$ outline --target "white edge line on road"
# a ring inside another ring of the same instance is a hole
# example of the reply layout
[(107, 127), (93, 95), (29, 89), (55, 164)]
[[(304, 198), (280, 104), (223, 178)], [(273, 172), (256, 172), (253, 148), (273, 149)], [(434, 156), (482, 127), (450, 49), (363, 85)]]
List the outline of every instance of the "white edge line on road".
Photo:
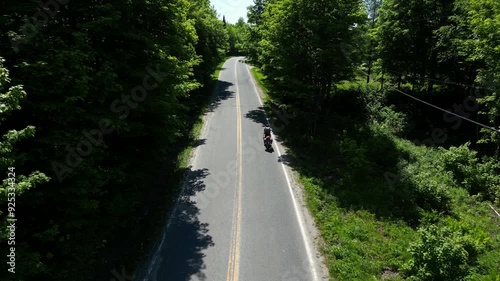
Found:
[[(312, 256), (312, 252), (310, 242), (307, 238), (302, 216), (299, 210), (298, 204), (295, 196), (293, 192), (292, 186), (285, 166), (282, 161), (281, 164), (288, 186), (291, 197), (293, 202), (294, 208), (299, 225), (308, 258), (310, 266), (312, 270), (313, 278), (314, 281), (318, 280), (317, 268)], [(250, 72), (249, 66), (245, 63), (248, 73), (254, 89), (254, 91), (257, 96), (259, 100), (260, 105), (263, 106), (263, 104), (258, 92), (256, 84), (253, 77)], [(274, 142), (274, 146), (276, 147), (279, 157), (281, 157), (281, 153), (277, 144), (277, 142)], [(265, 111), (266, 119), (269, 125), (269, 120)]]

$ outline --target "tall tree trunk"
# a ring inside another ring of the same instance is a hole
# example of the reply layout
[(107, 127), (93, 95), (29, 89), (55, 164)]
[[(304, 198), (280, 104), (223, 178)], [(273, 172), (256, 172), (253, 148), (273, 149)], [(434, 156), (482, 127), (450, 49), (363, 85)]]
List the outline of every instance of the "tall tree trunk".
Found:
[(368, 64), (368, 69), (367, 78), (367, 82), (366, 82), (367, 84), (370, 83), (371, 70), (372, 66), (371, 58), (370, 57)]
[[(367, 81), (367, 85), (370, 81), (371, 72), (373, 61), (373, 41), (374, 40), (370, 39), (369, 50), (368, 70)], [(371, 27), (373, 28), (375, 25), (376, 12), (376, 8), (377, 7), (373, 6), (372, 17)]]
[(413, 73), (412, 78), (412, 90), (413, 92), (415, 88), (415, 84), (417, 83), (417, 78), (416, 73)]
[(433, 79), (434, 81), (436, 74), (436, 63), (437, 65), (436, 59), (437, 61), (436, 55), (437, 54), (433, 53), (429, 65), (430, 70), (428, 83), (427, 92), (428, 93), (432, 93), (434, 83)]
[(368, 62), (368, 67), (367, 80), (367, 84), (370, 83), (370, 79), (372, 66), (372, 58), (373, 56), (372, 51), (372, 47), (373, 43), (371, 39), (370, 38), (370, 42), (369, 53), (370, 51)]
[(381, 91), (384, 91), (384, 77), (385, 73), (383, 69), (382, 71), (381, 84)]

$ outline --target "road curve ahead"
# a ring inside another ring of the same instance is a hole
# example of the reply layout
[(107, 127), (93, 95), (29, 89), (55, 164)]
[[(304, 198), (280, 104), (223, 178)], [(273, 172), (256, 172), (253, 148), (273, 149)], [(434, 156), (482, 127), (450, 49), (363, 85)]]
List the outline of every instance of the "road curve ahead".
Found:
[(268, 123), (247, 65), (242, 62), (242, 58), (231, 58), (223, 65), (214, 99), (209, 107), (202, 133), (194, 153), (184, 190), (166, 227), (163, 237), (140, 280), (165, 281), (205, 280), (212, 281), (321, 281), (320, 267), (303, 222), (301, 210), (297, 203), (285, 168), (279, 160), (279, 150), (275, 143), (273, 152), (266, 152), (261, 139), (264, 126)]

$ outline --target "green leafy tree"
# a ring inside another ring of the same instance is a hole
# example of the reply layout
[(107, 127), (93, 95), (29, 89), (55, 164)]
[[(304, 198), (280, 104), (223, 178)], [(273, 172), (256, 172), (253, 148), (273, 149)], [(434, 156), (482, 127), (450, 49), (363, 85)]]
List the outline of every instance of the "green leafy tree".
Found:
[(382, 0), (365, 0), (364, 3), (366, 6), (368, 17), (368, 28), (367, 35), (368, 39), (367, 52), (366, 56), (367, 58), (366, 66), (367, 64), (367, 83), (371, 83), (370, 82), (374, 60), (376, 59), (376, 50), (375, 45), (376, 39), (373, 31), (375, 30), (376, 25), (378, 17), (378, 13), (380, 8), (382, 4)]
[[(25, 38), (15, 51), (10, 44), (0, 44), (0, 51), (5, 57), (14, 83), (23, 85), (29, 94), (19, 110), (9, 120), (9, 127), (22, 128), (31, 125), (37, 128), (37, 135), (18, 144), (25, 163), (15, 163), (19, 171), (39, 171), (51, 177), (51, 181), (41, 185), (19, 198), (19, 205), (23, 206), (18, 218), (25, 226), (17, 234), (17, 240), (25, 241), (27, 251), (19, 250), (20, 257), (33, 253), (34, 258), (19, 266), (19, 271), (27, 273), (24, 280), (89, 280), (110, 278), (110, 269), (123, 265), (126, 254), (132, 247), (127, 241), (140, 236), (141, 216), (156, 198), (164, 198), (165, 194), (176, 186), (159, 189), (150, 184), (155, 181), (160, 170), (165, 177), (173, 174), (172, 162), (179, 148), (178, 141), (184, 136), (189, 113), (186, 100), (191, 92), (201, 85), (193, 77), (193, 68), (200, 63), (196, 50), (198, 37), (194, 23), (189, 17), (191, 3), (185, 0), (166, 1), (160, 0), (148, 1), (135, 0), (126, 2), (115, 1), (107, 2), (84, 1), (59, 4), (57, 12), (39, 24), (33, 36), (23, 35), (25, 17), (29, 19), (40, 9), (30, 1), (6, 1), (2, 6), (1, 29), (2, 42), (9, 42), (9, 38)], [(202, 59), (212, 63), (214, 53), (207, 53)]]
[(255, 65), (261, 66), (259, 59), (260, 52), (259, 47), (259, 43), (262, 39), (262, 33), (260, 29), (263, 27), (263, 15), (266, 6), (271, 0), (254, 0), (254, 4), (247, 8), (248, 12), (247, 11), (248, 23), (248, 28), (247, 37), (245, 41), (246, 44), (245, 49), (246, 50), (248, 59)]
[[(31, 172), (18, 169), (26, 160), (25, 151), (16, 150), (16, 144), (25, 139), (34, 137), (35, 133), (35, 129), (32, 125), (19, 130), (13, 129), (7, 129), (6, 126), (10, 125), (8, 117), (13, 111), (21, 109), (20, 105), (22, 101), (26, 97), (26, 93), (21, 85), (8, 87), (11, 81), (9, 77), (9, 70), (3, 67), (4, 59), (0, 57), (0, 128), (4, 133), (0, 142), (0, 170), (3, 175), (4, 180), (0, 183), (0, 216), (2, 219), (0, 224), (1, 230), (0, 242), (8, 249), (8, 255), (17, 254), (16, 259), (17, 265), (13, 269), (15, 273), (8, 273), (11, 277), (16, 276), (17, 280), (22, 280), (31, 275), (36, 274), (45, 270), (44, 266), (33, 266), (40, 262), (41, 255), (31, 249), (26, 241), (18, 240), (10, 240), (10, 231), (4, 231), (12, 224), (7, 219), (16, 219), (19, 215), (15, 208), (17, 200), (28, 195), (30, 189), (34, 188), (36, 184), (40, 184), (48, 181), (48, 177), (39, 171)], [(14, 223), (13, 233), (20, 231), (19, 223)], [(29, 268), (28, 272), (20, 271), (18, 267)], [(7, 269), (3, 268), (3, 275), (7, 272)], [(8, 210), (13, 206), (14, 210)], [(4, 213), (4, 209), (9, 211)], [(9, 250), (13, 247), (14, 251)]]
[(245, 41), (247, 40), (248, 27), (243, 18), (239, 18), (236, 24), (228, 24), (226, 28), (227, 28), (229, 35), (229, 55), (243, 55), (246, 51)]
[[(500, 28), (500, 2), (492, 0), (483, 0), (463, 1), (461, 0), (456, 2), (459, 9), (464, 9), (466, 21), (471, 31), (470, 36), (466, 37), (459, 41), (462, 44), (467, 47), (469, 60), (483, 64), (483, 67), (479, 68), (479, 74), (477, 80), (482, 86), (486, 88), (485, 97), (479, 100), (486, 108), (485, 112), (489, 118), (490, 122), (498, 129), (500, 124), (500, 99), (498, 95), (500, 88), (500, 50), (497, 43), (500, 42), (500, 35), (498, 31)], [(500, 131), (495, 132), (488, 130), (483, 131), (488, 134), (483, 141), (487, 143), (492, 143), (496, 145), (496, 154), (500, 156)]]
[(360, 30), (359, 26), (365, 22), (366, 15), (361, 7), (362, 1), (293, 1), (283, 0), (268, 3), (263, 14), (263, 25), (260, 30), (263, 39), (259, 42), (261, 66), (268, 79), (273, 91), (279, 103), (287, 105), (295, 112), (308, 112), (311, 116), (303, 119), (310, 121), (308, 127), (312, 135), (316, 134), (319, 117), (328, 109), (324, 107), (325, 101), (332, 92), (337, 82), (352, 77), (354, 68), (358, 65), (359, 61), (356, 57), (357, 41)]
[(411, 82), (414, 88), (417, 85), (427, 85), (427, 91), (432, 91), (434, 81), (438, 76), (438, 54), (436, 47), (438, 39), (436, 35), (436, 31), (449, 22), (448, 17), (452, 15), (453, 1), (430, 1), (412, 0), (408, 1), (396, 0), (383, 1), (379, 14), (379, 21), (376, 34), (378, 38), (378, 50), (382, 64), (383, 71), (387, 73), (397, 81), (399, 88), (403, 82)]
[(201, 61), (199, 65), (195, 66), (194, 71), (196, 80), (202, 85), (208, 83), (215, 68), (225, 56), (229, 48), (229, 36), (225, 28), (227, 24), (225, 20), (221, 21), (217, 18), (216, 10), (210, 6), (210, 0), (196, 0), (191, 3), (189, 18), (193, 19), (197, 37), (197, 41), (195, 47), (196, 53)]

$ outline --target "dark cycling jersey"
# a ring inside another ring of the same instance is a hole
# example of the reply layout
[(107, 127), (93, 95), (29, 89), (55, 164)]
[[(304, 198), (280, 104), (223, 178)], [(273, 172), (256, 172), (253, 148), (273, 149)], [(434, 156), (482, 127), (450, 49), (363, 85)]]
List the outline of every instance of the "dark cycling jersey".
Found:
[(264, 136), (270, 136), (271, 134), (271, 129), (267, 127), (267, 128), (264, 129)]

